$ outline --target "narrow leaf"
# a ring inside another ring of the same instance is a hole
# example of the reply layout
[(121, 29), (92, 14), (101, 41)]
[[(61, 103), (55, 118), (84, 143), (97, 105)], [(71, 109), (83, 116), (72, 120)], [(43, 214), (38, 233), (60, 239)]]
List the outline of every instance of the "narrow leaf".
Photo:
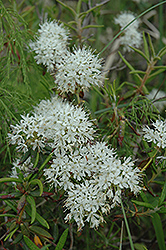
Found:
[(77, 15), (75, 11), (73, 10), (75, 9), (73, 9), (69, 6), (65, 4), (59, 0), (57, 0), (57, 2), (67, 9), (72, 13), (74, 17)]
[(17, 209), (17, 214), (19, 214), (23, 208), (26, 202), (26, 200), (25, 195), (22, 195), (18, 202)]
[(159, 51), (158, 56), (161, 57), (166, 53), (166, 46), (164, 47)]
[(166, 180), (165, 182), (161, 193), (161, 197), (160, 195), (158, 206), (161, 206), (164, 201), (166, 197)]
[(82, 0), (78, 0), (78, 1), (76, 9), (77, 14), (79, 14), (81, 9)]
[(86, 25), (88, 26), (84, 26), (82, 29), (95, 28), (100, 28), (105, 26), (103, 25)]
[(41, 214), (36, 213), (36, 220), (42, 225), (48, 229), (49, 229), (49, 225), (45, 219), (41, 216), (39, 215)]
[(144, 244), (136, 243), (134, 245), (135, 250), (148, 250), (145, 246)]
[(131, 48), (137, 53), (141, 55), (149, 64), (150, 62), (150, 61), (147, 57), (142, 51), (131, 46), (128, 46)]
[[(49, 225), (45, 219), (36, 212), (36, 220), (43, 226), (49, 229)], [(31, 216), (31, 212), (29, 207), (27, 205), (26, 207), (26, 212), (27, 212), (29, 216)]]
[(28, 246), (30, 250), (39, 250), (39, 249), (28, 237), (24, 235), (23, 237), (24, 237), (25, 244)]
[(38, 179), (34, 179), (30, 181), (29, 184), (37, 185), (36, 184), (39, 186), (40, 192), (40, 197), (42, 195), (43, 191), (43, 186), (42, 182)]
[(166, 70), (166, 69), (160, 69), (158, 70), (154, 73), (149, 75), (148, 80), (155, 77)]
[(8, 177), (4, 178), (2, 178), (0, 179), (0, 183), (7, 182), (21, 182), (23, 181), (18, 178)]
[(150, 35), (148, 33), (148, 40), (151, 51), (153, 59), (155, 56), (155, 52), (152, 42)]
[(166, 71), (166, 66), (162, 65), (160, 66), (154, 66), (153, 70), (158, 69), (165, 69)]
[(150, 203), (144, 202), (133, 200), (132, 201), (132, 202), (140, 206), (146, 207), (149, 208), (154, 209), (154, 208)]
[(27, 202), (30, 204), (31, 208), (31, 224), (35, 221), (36, 215), (36, 206), (34, 198), (31, 196), (27, 196)]
[(45, 238), (52, 239), (53, 239), (53, 238), (50, 233), (43, 229), (43, 228), (36, 226), (33, 225), (29, 227), (30, 230), (38, 235), (39, 235)]
[(148, 59), (150, 58), (148, 45), (145, 35), (144, 31), (143, 33), (143, 37), (144, 47), (145, 54)]
[(146, 74), (146, 72), (145, 71), (137, 70), (133, 70), (135, 71), (131, 71), (130, 74)]
[(15, 232), (18, 230), (19, 226), (17, 225), (15, 229), (7, 235), (5, 239), (4, 240), (5, 242), (8, 238), (11, 239)]
[(166, 249), (164, 237), (164, 231), (163, 233), (162, 223), (160, 217), (158, 213), (154, 213), (152, 218), (152, 222), (154, 227), (157, 240), (158, 244), (160, 250), (164, 250)]
[(13, 214), (9, 214), (5, 213), (4, 214), (0, 214), (0, 217), (5, 217), (3, 216), (10, 217), (17, 217), (17, 216)]
[(62, 250), (63, 247), (66, 241), (68, 234), (68, 227), (63, 233), (60, 238), (56, 247), (55, 250)]
[[(128, 67), (131, 71), (135, 71), (135, 70), (131, 64), (124, 58), (120, 52), (118, 52), (120, 56), (123, 61)], [(142, 80), (142, 79), (137, 73), (136, 76), (141, 82)]]

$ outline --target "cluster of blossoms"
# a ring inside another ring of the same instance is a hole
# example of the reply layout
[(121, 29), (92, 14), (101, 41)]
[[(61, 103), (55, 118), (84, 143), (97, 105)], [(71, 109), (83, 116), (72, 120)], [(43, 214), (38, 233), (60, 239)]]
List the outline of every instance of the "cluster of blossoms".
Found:
[(20, 151), (27, 152), (31, 147), (34, 151), (37, 147), (38, 151), (43, 151), (46, 146), (56, 149), (64, 149), (77, 146), (77, 144), (83, 144), (89, 140), (92, 140), (93, 131), (93, 123), (88, 119), (89, 117), (87, 113), (80, 107), (75, 106), (63, 101), (56, 97), (54, 97), (50, 100), (42, 100), (37, 107), (34, 107), (34, 111), (31, 115), (27, 114), (26, 116), (22, 115), (21, 118), (20, 123), (15, 125), (11, 125), (12, 133), (8, 134), (9, 139), (11, 144), (17, 144), (17, 150)]
[(72, 53), (68, 51), (68, 53), (62, 57), (61, 61), (58, 66), (57, 65), (58, 70), (56, 74), (56, 78), (55, 83), (57, 84), (58, 88), (62, 92), (67, 92), (76, 93), (77, 89), (80, 90), (88, 89), (93, 85), (100, 85), (102, 82), (103, 78), (101, 72), (101, 64), (102, 60), (97, 57), (99, 56), (94, 55), (94, 53), (91, 48), (86, 48), (85, 46), (82, 48), (74, 48), (73, 52)]
[(38, 64), (42, 63), (43, 65), (47, 67), (48, 71), (52, 72), (55, 68), (56, 63), (59, 61), (62, 55), (67, 49), (67, 42), (69, 38), (69, 34), (68, 30), (64, 28), (62, 24), (60, 24), (54, 20), (54, 21), (49, 22), (47, 21), (42, 24), (40, 24), (40, 27), (38, 31), (38, 37), (37, 35), (34, 42), (30, 41), (29, 45), (32, 51), (35, 51), (36, 55), (34, 58)]
[[(141, 173), (139, 169), (134, 166), (134, 162), (129, 158), (120, 159), (114, 150), (110, 148), (104, 143), (94, 141), (94, 122), (90, 120), (89, 114), (81, 107), (71, 104), (53, 96), (51, 100), (43, 100), (36, 106), (31, 114), (22, 115), (19, 124), (11, 125), (11, 132), (8, 136), (11, 144), (16, 144), (19, 153), (26, 153), (33, 150), (37, 151), (41, 154), (45, 154), (48, 147), (53, 155), (49, 167), (43, 170), (43, 175), (48, 183), (57, 190), (64, 189), (67, 198), (64, 206), (68, 212), (65, 218), (66, 222), (74, 218), (80, 230), (83, 227), (85, 222), (89, 222), (92, 228), (98, 227), (100, 223), (104, 221), (103, 214), (109, 213), (111, 209), (120, 204), (121, 194), (124, 189), (129, 190), (135, 194), (139, 193), (142, 188), (140, 184), (141, 180)], [(48, 71), (55, 74), (55, 83), (58, 89), (62, 92), (78, 93), (82, 90), (87, 90), (92, 84), (100, 85), (102, 82), (101, 65), (102, 61), (99, 57), (95, 55), (91, 48), (86, 47), (78, 48), (74, 47), (71, 53), (67, 47), (68, 33), (63, 26), (55, 21), (47, 22), (41, 25), (35, 42), (30, 42), (30, 47), (36, 54), (35, 58), (38, 63), (42, 63), (47, 67)], [(25, 176), (34, 168), (29, 157), (22, 166), (17, 160), (12, 170), (12, 176), (17, 176), (20, 170)], [(126, 13), (128, 19), (121, 17), (115, 21), (124, 27), (126, 23), (130, 22), (133, 16)], [(133, 26), (135, 31), (138, 27), (138, 22), (134, 22)], [(132, 40), (129, 27), (126, 31), (130, 34), (130, 40)]]
[[(85, 222), (89, 222), (91, 227), (98, 227), (100, 223), (104, 220), (102, 214), (107, 214), (114, 206), (119, 204), (122, 190), (127, 189), (136, 194), (141, 190), (140, 182), (141, 180), (141, 174), (139, 169), (134, 167), (134, 162), (129, 158), (123, 160), (119, 159), (114, 150), (109, 148), (103, 143), (94, 141), (94, 133), (93, 122), (89, 120), (89, 115), (80, 107), (75, 106), (54, 96), (51, 100), (43, 100), (35, 107), (33, 113), (22, 117), (20, 123), (10, 127), (12, 131), (9, 135), (10, 144), (16, 144), (19, 152), (26, 152), (30, 149), (44, 153), (45, 147), (48, 146), (53, 150), (54, 154), (49, 168), (44, 168), (44, 175), (47, 182), (57, 190), (62, 188), (66, 193), (67, 198), (65, 206), (69, 212), (66, 216), (65, 220), (75, 219), (79, 229), (83, 227)], [(33, 169), (30, 158), (22, 165), (16, 162), (12, 170), (12, 176), (17, 176), (20, 171), (26, 174)]]
[(149, 128), (149, 126), (144, 127), (143, 129), (144, 135), (144, 139), (148, 141), (149, 142), (153, 142), (160, 148), (165, 148), (166, 146), (166, 120), (162, 121), (163, 120), (155, 120), (157, 121), (152, 123), (153, 128)]
[(65, 29), (62, 24), (58, 24), (55, 20), (50, 22), (47, 21), (41, 25), (38, 31), (39, 36), (36, 36), (35, 42), (30, 42), (30, 47), (36, 54), (35, 58), (38, 64), (42, 63), (42, 64), (46, 66), (49, 72), (55, 72), (55, 82), (57, 89), (63, 92), (79, 93), (80, 90), (88, 89), (93, 85), (98, 85), (102, 83), (103, 77), (101, 73), (101, 67), (102, 60), (98, 56), (93, 53), (96, 51), (92, 51), (92, 49), (84, 46), (83, 48), (77, 47), (79, 48), (74, 47), (72, 53), (67, 46), (68, 35), (68, 30)]
[[(124, 30), (123, 33), (120, 38), (121, 43), (124, 47), (124, 51), (132, 51), (132, 49), (128, 46), (136, 47), (136, 48), (140, 47), (142, 39), (141, 33), (138, 31), (139, 23), (138, 19), (137, 19)], [(135, 15), (133, 13), (123, 12), (118, 17), (114, 19), (115, 24), (119, 24), (121, 29), (122, 29), (133, 20), (135, 19)]]

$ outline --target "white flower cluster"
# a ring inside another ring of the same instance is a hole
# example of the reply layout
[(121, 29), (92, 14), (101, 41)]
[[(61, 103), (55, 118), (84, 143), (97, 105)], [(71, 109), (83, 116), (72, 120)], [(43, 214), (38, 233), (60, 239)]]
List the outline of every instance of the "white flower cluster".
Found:
[(67, 29), (65, 29), (63, 25), (58, 23), (59, 22), (53, 21), (47, 21), (40, 25), (40, 29), (38, 31), (38, 36), (36, 37), (34, 42), (30, 42), (29, 45), (32, 50), (35, 51), (36, 55), (34, 58), (39, 65), (41, 63), (47, 67), (48, 71), (52, 72), (54, 69), (57, 62), (65, 52), (67, 49), (67, 41), (69, 37), (69, 34)]
[(56, 74), (56, 78), (55, 82), (60, 90), (63, 92), (68, 92), (75, 93), (77, 89), (79, 90), (84, 89), (88, 89), (92, 85), (98, 85), (102, 83), (101, 65), (102, 60), (97, 57), (91, 49), (84, 46), (81, 50), (81, 48), (74, 48), (73, 52), (72, 53), (68, 51), (62, 58), (62, 59), (57, 67), (58, 70)]
[(55, 97), (50, 100), (42, 100), (37, 107), (34, 108), (34, 112), (25, 116), (21, 116), (22, 118), (19, 124), (11, 125), (12, 133), (9, 133), (8, 136), (11, 144), (17, 144), (17, 150), (20, 151), (27, 152), (30, 146), (34, 151), (37, 147), (40, 152), (47, 146), (56, 149), (61, 148), (61, 150), (64, 149), (79, 145), (79, 144), (83, 144), (89, 140), (91, 140), (94, 131), (92, 125), (93, 125), (89, 118), (88, 114), (80, 107), (74, 106)]
[[(124, 45), (124, 51), (132, 51), (132, 49), (128, 46), (136, 47), (136, 48), (140, 47), (142, 41), (142, 37), (140, 32), (138, 31), (139, 23), (138, 19), (137, 19), (125, 29), (121, 35), (120, 40), (122, 45)], [(135, 19), (135, 15), (133, 13), (123, 12), (118, 17), (114, 19), (115, 24), (119, 24), (121, 29), (122, 29), (133, 20)]]
[(38, 29), (39, 36), (37, 37), (35, 42), (30, 42), (29, 46), (36, 54), (35, 58), (38, 64), (42, 63), (42, 64), (46, 66), (49, 72), (54, 72), (55, 76), (55, 83), (57, 87), (61, 92), (65, 92), (78, 93), (82, 90), (87, 89), (91, 87), (91, 85), (98, 85), (102, 82), (103, 78), (101, 71), (101, 64), (102, 60), (98, 58), (98, 55), (95, 55), (91, 48), (85, 47), (82, 48), (78, 47), (79, 48), (74, 47), (72, 53), (67, 46), (68, 35), (68, 30), (65, 29), (61, 23), (60, 25), (55, 21), (48, 22), (47, 21), (41, 25), (39, 31)]
[(166, 120), (162, 121), (163, 120), (155, 120), (157, 121), (152, 123), (153, 127), (154, 128), (149, 128), (149, 126), (144, 127), (143, 129), (144, 135), (144, 139), (148, 141), (149, 142), (153, 142), (160, 148), (165, 148), (166, 146)]
[(89, 144), (76, 150), (77, 151), (64, 154), (56, 154), (52, 164), (49, 169), (45, 169), (44, 174), (47, 180), (55, 186), (55, 188), (60, 187), (66, 190), (68, 197), (65, 206), (71, 212), (66, 216), (66, 220), (70, 220), (72, 218), (77, 222), (78, 228), (83, 227), (85, 221), (90, 222), (91, 227), (99, 227), (100, 222), (104, 220), (102, 214), (107, 213), (116, 205), (120, 204), (121, 190), (128, 189), (136, 194), (141, 190), (140, 183), (140, 170), (137, 168), (133, 168), (134, 164), (129, 157), (122, 162), (116, 155), (113, 149), (109, 149), (104, 143), (98, 143), (92, 145)]
[[(89, 222), (92, 227), (98, 227), (103, 220), (103, 214), (107, 214), (114, 206), (119, 204), (122, 190), (127, 189), (136, 194), (141, 190), (140, 182), (141, 178), (141, 174), (138, 168), (134, 168), (134, 162), (129, 158), (122, 160), (118, 158), (114, 150), (107, 147), (105, 143), (98, 142), (94, 142), (94, 135), (93, 123), (89, 119), (89, 115), (80, 107), (75, 106), (59, 99), (60, 98), (54, 97), (50, 100), (43, 100), (35, 107), (31, 115), (23, 116), (19, 124), (11, 127), (13, 132), (9, 134), (10, 144), (17, 144), (18, 151), (26, 152), (30, 149), (37, 150), (44, 153), (45, 147), (48, 146), (53, 150), (54, 154), (51, 162), (49, 168), (43, 170), (47, 182), (56, 189), (62, 189), (66, 191), (67, 198), (65, 206), (68, 213), (65, 220), (70, 220), (71, 218), (75, 220), (79, 228), (83, 227), (85, 222)], [(33, 167), (29, 159), (22, 166), (16, 162), (12, 170), (12, 176), (18, 176), (18, 169), (25, 175), (26, 171), (30, 171)]]

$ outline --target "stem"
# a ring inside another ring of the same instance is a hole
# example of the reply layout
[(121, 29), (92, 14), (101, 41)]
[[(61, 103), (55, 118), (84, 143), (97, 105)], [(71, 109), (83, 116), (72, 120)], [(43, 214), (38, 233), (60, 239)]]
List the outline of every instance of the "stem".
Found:
[(72, 250), (73, 248), (73, 240), (74, 242), (73, 237), (73, 224), (71, 223), (70, 222), (69, 226), (70, 240), (71, 238), (70, 246), (69, 250)]
[(155, 153), (152, 157), (151, 157), (147, 164), (143, 167), (142, 172), (145, 170), (146, 170), (146, 169), (152, 161), (156, 155), (158, 151), (157, 149)]
[(123, 232), (124, 222), (122, 220), (121, 232), (120, 239), (120, 243), (119, 250), (122, 250), (122, 244), (123, 236)]
[(80, 105), (81, 101), (80, 100), (79, 93), (76, 93), (77, 101), (78, 105)]
[(155, 65), (157, 61), (155, 61), (157, 60), (153, 61), (149, 64), (147, 68), (146, 73), (143, 78), (140, 86), (137, 90), (138, 93), (141, 93), (143, 88), (144, 87), (147, 80), (151, 72), (154, 68), (154, 64)]
[(46, 159), (44, 162), (40, 167), (38, 171), (38, 173), (33, 175), (32, 180), (35, 178), (36, 178), (37, 174), (42, 170), (52, 157), (53, 153), (51, 153)]
[(129, 239), (130, 242), (131, 250), (134, 250), (134, 247), (131, 235), (128, 223), (125, 212), (122, 201), (120, 198), (122, 210), (123, 214), (126, 227)]

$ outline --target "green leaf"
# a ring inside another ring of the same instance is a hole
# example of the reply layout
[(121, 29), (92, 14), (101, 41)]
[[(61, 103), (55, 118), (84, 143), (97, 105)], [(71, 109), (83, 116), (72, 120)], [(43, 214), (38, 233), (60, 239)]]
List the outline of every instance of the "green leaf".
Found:
[(7, 182), (21, 182), (23, 181), (18, 178), (8, 177), (4, 177), (6, 178), (1, 178), (0, 181), (0, 183)]
[(45, 219), (41, 216), (39, 215), (41, 214), (36, 213), (36, 220), (42, 225), (48, 229), (49, 229), (49, 225)]
[(135, 249), (138, 250), (148, 250), (145, 245), (139, 243), (135, 243), (134, 246)]
[(154, 208), (150, 203), (138, 201), (136, 200), (132, 200), (132, 202), (140, 206), (146, 207), (149, 208), (154, 209)]
[(158, 211), (158, 213), (162, 213), (166, 214), (166, 207), (163, 206), (159, 208), (161, 209)]
[(160, 250), (164, 250), (166, 249), (164, 237), (164, 231), (163, 233), (162, 223), (160, 217), (158, 213), (155, 213), (151, 216), (153, 216), (152, 218), (152, 222), (154, 227), (157, 240), (158, 244)]
[(43, 191), (43, 186), (42, 182), (38, 179), (34, 179), (30, 181), (29, 184), (37, 185), (36, 184), (39, 186), (40, 192), (40, 197), (42, 195)]
[(166, 46), (164, 47), (159, 51), (158, 56), (161, 57), (165, 54), (166, 54)]
[(146, 72), (145, 71), (137, 70), (133, 70), (135, 71), (130, 71), (130, 74), (146, 74)]
[(62, 250), (63, 247), (66, 241), (68, 234), (68, 227), (63, 233), (60, 238), (56, 247), (55, 250)]
[(7, 235), (5, 239), (4, 240), (5, 242), (8, 238), (11, 239), (14, 233), (18, 230), (19, 226), (18, 224), (15, 229)]
[(137, 53), (141, 55), (149, 64), (150, 62), (150, 61), (147, 57), (142, 51), (131, 46), (128, 46), (131, 48)]
[(143, 201), (147, 203), (148, 203), (148, 201), (147, 197), (143, 191), (141, 191), (140, 195)]
[(23, 208), (26, 202), (26, 198), (25, 195), (22, 195), (18, 202), (17, 207), (17, 214), (21, 213), (20, 212)]
[(36, 206), (34, 198), (31, 196), (27, 196), (27, 198), (26, 198), (28, 203), (30, 204), (31, 208), (31, 224), (35, 221), (36, 215)]
[(143, 37), (144, 47), (145, 54), (148, 59), (150, 58), (148, 45), (145, 35), (144, 31), (143, 33)]
[(155, 56), (155, 52), (152, 42), (150, 35), (148, 33), (148, 40), (151, 51), (153, 59)]
[[(38, 171), (38, 173), (42, 170), (52, 157), (53, 153), (54, 152), (50, 153), (44, 162), (40, 167)], [(33, 179), (35, 179), (37, 175), (38, 174), (34, 174), (32, 178)]]
[[(49, 225), (45, 219), (36, 212), (36, 220), (43, 226), (49, 229)], [(31, 212), (29, 207), (27, 205), (26, 207), (26, 212), (27, 212), (29, 216), (31, 216)]]
[(162, 65), (160, 66), (155, 66), (154, 65), (153, 70), (158, 69), (165, 69), (166, 71), (166, 66)]
[(148, 78), (148, 80), (154, 78), (155, 77), (166, 70), (166, 69), (160, 69), (158, 70), (154, 73), (149, 75)]
[(48, 232), (44, 229), (40, 227), (32, 225), (32, 226), (29, 227), (30, 230), (35, 233), (45, 238), (52, 239), (53, 239), (53, 238), (49, 232)]
[(82, 29), (95, 28), (101, 28), (105, 26), (103, 25), (86, 25), (88, 26), (84, 26)]
[(39, 250), (39, 249), (28, 237), (24, 235), (23, 237), (24, 237), (25, 244), (28, 246), (30, 250)]
[(5, 200), (5, 202), (12, 210), (13, 208), (13, 212), (14, 210), (17, 214), (17, 208), (13, 205), (15, 205), (15, 203), (8, 200), (9, 201)]
[(161, 206), (164, 201), (166, 197), (166, 180), (165, 182), (161, 193), (161, 197), (160, 195), (158, 206)]
[(69, 6), (65, 4), (59, 0), (56, 1), (59, 3), (64, 7), (70, 11), (73, 15), (74, 17), (78, 14), (73, 10), (75, 9), (73, 9)]
[(0, 217), (5, 217), (3, 216), (10, 217), (17, 217), (17, 216), (13, 214), (9, 214), (5, 213), (4, 214), (0, 214)]
[[(135, 71), (134, 67), (125, 59), (119, 51), (118, 52), (119, 54), (124, 63), (126, 64), (131, 71)], [(139, 80), (140, 81), (142, 81), (142, 79), (137, 73), (136, 76)]]
[(82, 0), (79, 0), (77, 4), (76, 10), (77, 14), (79, 14), (81, 9)]
[(86, 11), (87, 12), (80, 13), (79, 17), (83, 15), (86, 15), (92, 11), (96, 10), (95, 9), (100, 7), (104, 5), (106, 2), (105, 3), (103, 2), (99, 4), (95, 4), (97, 5), (93, 7)]

